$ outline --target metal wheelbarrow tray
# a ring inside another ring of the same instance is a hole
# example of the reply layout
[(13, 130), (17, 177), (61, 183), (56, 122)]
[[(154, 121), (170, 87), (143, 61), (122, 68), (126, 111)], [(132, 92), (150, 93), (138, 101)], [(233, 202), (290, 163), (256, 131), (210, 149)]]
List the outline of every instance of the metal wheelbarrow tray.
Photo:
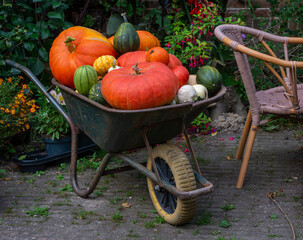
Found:
[[(70, 124), (72, 141), (71, 152), (71, 181), (74, 191), (81, 197), (87, 197), (92, 193), (102, 176), (111, 173), (126, 170), (130, 167), (135, 169), (146, 176), (150, 195), (154, 205), (159, 214), (170, 224), (179, 225), (188, 222), (193, 216), (198, 196), (213, 192), (213, 184), (202, 177), (196, 158), (186, 131), (186, 126), (211, 104), (221, 99), (226, 91), (224, 85), (214, 97), (194, 103), (168, 105), (159, 107), (137, 110), (121, 110), (110, 108), (93, 101), (52, 79), (52, 84), (59, 87), (62, 94), (68, 110), (68, 115), (46, 90), (36, 77), (26, 68), (10, 60), (6, 60), (7, 64), (22, 71), (32, 80), (54, 106), (65, 118)], [(78, 135), (81, 131), (91, 138), (98, 146), (108, 152), (100, 164), (88, 188), (81, 188), (78, 183), (77, 176), (77, 155)], [(192, 169), (191, 164), (185, 154), (175, 145), (164, 143), (180, 134), (184, 133), (196, 170)], [(148, 153), (147, 166), (134, 160), (123, 152), (146, 146)], [(104, 170), (112, 157), (120, 158), (130, 166), (112, 170)], [(197, 181), (200, 185), (199, 189), (196, 185)], [(160, 144), (160, 146), (151, 147)]]

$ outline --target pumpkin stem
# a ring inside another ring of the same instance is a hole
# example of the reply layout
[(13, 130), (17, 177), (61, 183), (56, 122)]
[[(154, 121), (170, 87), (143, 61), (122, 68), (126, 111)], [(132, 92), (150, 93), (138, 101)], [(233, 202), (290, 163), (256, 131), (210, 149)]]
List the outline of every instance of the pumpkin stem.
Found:
[(128, 23), (128, 21), (126, 17), (126, 13), (122, 13), (121, 16), (123, 17), (124, 21), (124, 23)]
[(134, 73), (133, 75), (138, 75), (142, 73), (139, 71), (143, 70), (138, 67), (139, 62), (138, 61), (136, 65), (133, 65), (133, 69)]
[(75, 46), (72, 42), (73, 41), (77, 40), (76, 39), (69, 36), (67, 36), (66, 40), (64, 41), (66, 42), (64, 42), (67, 47), (69, 52), (72, 53), (74, 52), (76, 47)]
[(116, 68), (116, 60), (113, 60), (113, 64), (112, 67), (115, 68)]

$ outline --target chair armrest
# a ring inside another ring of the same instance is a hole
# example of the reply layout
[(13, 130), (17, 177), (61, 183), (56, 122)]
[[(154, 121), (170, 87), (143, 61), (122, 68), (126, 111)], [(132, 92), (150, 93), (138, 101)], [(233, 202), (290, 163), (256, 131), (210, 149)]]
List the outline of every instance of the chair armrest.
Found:
[[(235, 50), (246, 54), (253, 57), (264, 61), (270, 63), (280, 66), (290, 68), (292, 67), (293, 63), (292, 61), (283, 60), (263, 53), (257, 51), (247, 47), (234, 40), (230, 39), (229, 37), (225, 35), (224, 31), (237, 31), (243, 34), (250, 34), (256, 36), (256, 37), (261, 36), (265, 39), (278, 43), (284, 43), (303, 44), (303, 38), (293, 37), (283, 37), (272, 34), (259, 30), (243, 26), (226, 24), (227, 25), (221, 25), (215, 28), (215, 33), (216, 37), (225, 44)], [(296, 61), (296, 68), (303, 68), (303, 61)]]

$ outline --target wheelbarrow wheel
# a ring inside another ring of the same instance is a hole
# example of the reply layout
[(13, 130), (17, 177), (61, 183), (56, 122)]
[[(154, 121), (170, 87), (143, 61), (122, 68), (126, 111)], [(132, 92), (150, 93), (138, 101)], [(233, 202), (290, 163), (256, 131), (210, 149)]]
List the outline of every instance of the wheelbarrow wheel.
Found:
[[(197, 187), (195, 177), (190, 162), (184, 153), (176, 146), (172, 144), (163, 144), (156, 147), (152, 150), (152, 155), (155, 161), (160, 177), (168, 182), (182, 191), (188, 191), (195, 190)], [(189, 200), (183, 200), (175, 196), (165, 189), (160, 187), (149, 178), (147, 178), (148, 189), (153, 203), (159, 215), (164, 218), (165, 221), (173, 225), (181, 225), (186, 223), (191, 220), (195, 213), (197, 202), (197, 198), (187, 199)], [(149, 170), (153, 170), (152, 164), (152, 160), (149, 158), (147, 162), (147, 167)]]

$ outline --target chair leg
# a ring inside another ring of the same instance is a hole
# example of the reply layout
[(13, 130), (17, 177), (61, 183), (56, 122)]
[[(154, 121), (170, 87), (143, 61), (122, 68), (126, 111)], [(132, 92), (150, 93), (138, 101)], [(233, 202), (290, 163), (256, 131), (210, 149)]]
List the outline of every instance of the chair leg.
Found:
[(251, 115), (251, 110), (249, 110), (243, 131), (242, 130), (242, 134), (238, 148), (235, 158), (235, 159), (240, 160), (242, 157), (244, 148), (245, 148), (246, 143), (250, 127), (251, 127), (252, 118)]
[(253, 146), (256, 135), (258, 128), (258, 126), (251, 126), (249, 133), (248, 139), (245, 150), (239, 175), (237, 183), (236, 188), (242, 188), (247, 170), (249, 161)]

